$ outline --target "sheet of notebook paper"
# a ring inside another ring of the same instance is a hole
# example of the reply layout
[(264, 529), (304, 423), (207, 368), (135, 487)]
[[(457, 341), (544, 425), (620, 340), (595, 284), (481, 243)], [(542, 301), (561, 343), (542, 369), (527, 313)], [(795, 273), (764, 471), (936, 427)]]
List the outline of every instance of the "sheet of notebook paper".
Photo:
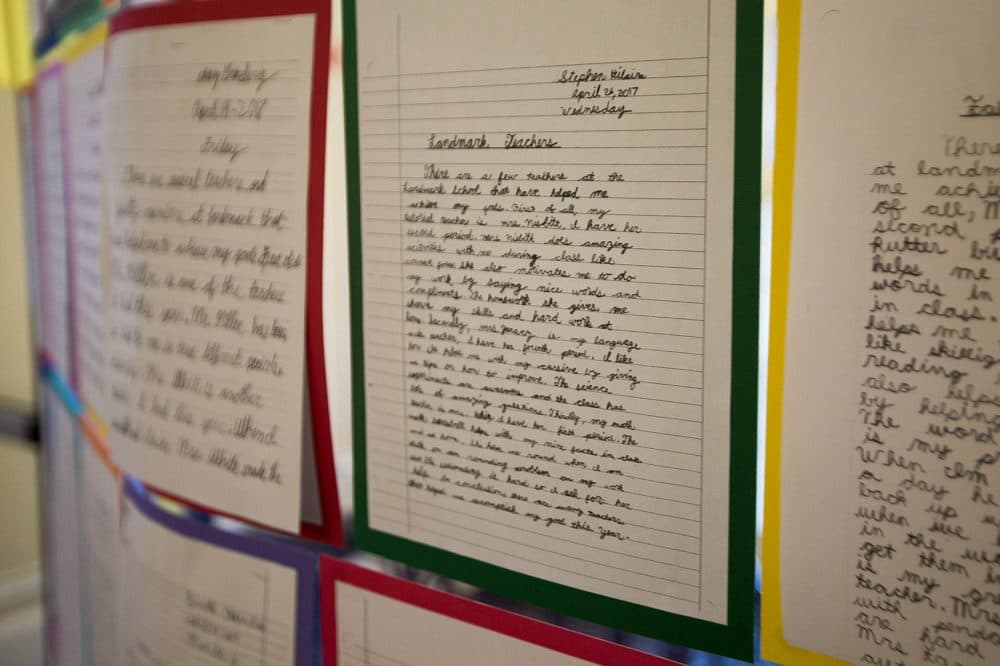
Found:
[(221, 547), (174, 531), (146, 516), (135, 504), (129, 503), (123, 518), (118, 607), (120, 657), (123, 663), (150, 664), (230, 664), (234, 666), (276, 666), (295, 663), (297, 574), (294, 568)]
[(77, 388), (82, 397), (100, 413), (104, 412), (106, 362), (104, 344), (106, 310), (105, 304), (107, 240), (102, 173), (103, 106), (102, 89), (104, 51), (103, 42), (75, 60), (65, 65), (68, 115), (67, 124), (67, 164), (70, 171), (68, 205), (69, 222), (73, 227), (73, 291), (72, 298), (76, 335), (76, 349), (74, 375)]
[(476, 663), (503, 664), (545, 664), (549, 666), (585, 665), (590, 662), (440, 614), (340, 581), (336, 581), (337, 663), (342, 665), (363, 664), (393, 664), (397, 666), (461, 666), (470, 662), (470, 655), (474, 654)]
[(152, 27), (111, 35), (107, 79), (107, 168), (112, 231), (113, 281), (109, 347), (111, 444), (120, 466), (151, 484), (222, 511), (284, 529), (297, 530), (300, 514), (307, 212), (314, 15), (298, 15)]
[(36, 190), (36, 239), (38, 247), (41, 323), (41, 343), (60, 372), (68, 377), (71, 370), (70, 279), (69, 260), (70, 229), (67, 222), (65, 169), (66, 163), (64, 137), (65, 126), (64, 71), (62, 65), (54, 65), (41, 74), (36, 84), (34, 111)]
[(406, 2), (358, 3), (357, 42), (360, 155), (362, 293), (368, 517), (371, 528), (555, 582), (649, 607), (725, 623), (727, 607), (733, 140), (735, 12), (732, 3), (676, 0), (633, 4), (621, 12), (605, 3), (436, 3), (433, 13)]

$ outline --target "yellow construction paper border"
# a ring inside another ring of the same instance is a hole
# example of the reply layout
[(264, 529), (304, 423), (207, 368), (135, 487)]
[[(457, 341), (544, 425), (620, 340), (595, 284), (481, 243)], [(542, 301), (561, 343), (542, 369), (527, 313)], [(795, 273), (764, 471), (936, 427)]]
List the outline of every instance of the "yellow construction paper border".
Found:
[(770, 329), (766, 426), (764, 522), (762, 553), (763, 580), (762, 585), (761, 653), (765, 659), (783, 664), (809, 666), (849, 666), (848, 662), (792, 645), (785, 640), (782, 623), (780, 546), (782, 410), (789, 275), (792, 231), (797, 117), (797, 93), (802, 0), (778, 0), (778, 48), (776, 102), (776, 130), (773, 191), (772, 264)]
[(60, 62), (70, 62), (77, 59), (94, 48), (103, 47), (108, 35), (108, 25), (106, 21), (102, 21), (82, 32), (74, 32), (67, 35), (54, 47), (46, 53), (39, 62), (38, 70), (43, 71), (53, 64)]

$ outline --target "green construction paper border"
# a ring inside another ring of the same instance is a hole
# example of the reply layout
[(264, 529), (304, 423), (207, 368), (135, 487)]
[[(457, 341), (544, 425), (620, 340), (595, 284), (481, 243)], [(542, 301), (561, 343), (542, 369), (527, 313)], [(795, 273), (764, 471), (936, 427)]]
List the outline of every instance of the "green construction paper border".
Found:
[(558, 584), (372, 529), (368, 521), (363, 333), (363, 304), (360, 224), (361, 220), (356, 17), (355, 0), (343, 0), (343, 55), (347, 172), (354, 451), (355, 539), (361, 549), (568, 615), (660, 640), (748, 661), (753, 661), (755, 521), (760, 214), (760, 190), (763, 0), (737, 0), (734, 165), (733, 309), (729, 535), (728, 623), (724, 625), (658, 610)]

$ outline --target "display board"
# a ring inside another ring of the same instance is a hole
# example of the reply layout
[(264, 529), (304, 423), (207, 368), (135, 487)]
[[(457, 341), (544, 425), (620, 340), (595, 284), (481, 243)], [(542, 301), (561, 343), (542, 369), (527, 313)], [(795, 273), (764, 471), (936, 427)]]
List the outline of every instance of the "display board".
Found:
[[(347, 105), (353, 345), (356, 518), (359, 545), (368, 550), (602, 623), (747, 658), (750, 650), (758, 259), (760, 4), (677, 0), (663, 3), (625, 3), (609, 14), (603, 5), (582, 3), (569, 14), (556, 5), (438, 2), (432, 9), (401, 2), (345, 3), (345, 96)], [(514, 35), (494, 30), (515, 11), (532, 16)], [(448, 43), (427, 43), (426, 34), (448, 32)], [(618, 37), (584, 41), (576, 36), (600, 33)]]
[(770, 405), (764, 656), (800, 664), (834, 658), (851, 663), (991, 664), (1000, 660), (997, 632), (997, 522), (994, 466), (1000, 419), (997, 383), (999, 309), (990, 284), (998, 262), (1000, 122), (991, 32), (1000, 16), (996, 3), (967, 0), (946, 5), (929, 2), (844, 2), (789, 3), (782, 25), (775, 232), (775, 280)]

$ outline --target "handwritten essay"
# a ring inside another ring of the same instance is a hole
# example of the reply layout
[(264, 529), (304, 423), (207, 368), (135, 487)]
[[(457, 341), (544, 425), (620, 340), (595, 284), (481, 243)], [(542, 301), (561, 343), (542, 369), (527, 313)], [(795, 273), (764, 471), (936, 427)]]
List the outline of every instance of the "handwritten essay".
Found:
[[(578, 4), (570, 17), (550, 5), (522, 5), (531, 18), (513, 35), (489, 27), (508, 21), (510, 8), (448, 1), (431, 13), (403, 2), (357, 3), (360, 223), (355, 280), (361, 281), (361, 346), (365, 411), (364, 450), (369, 528), (607, 597), (725, 624), (727, 618), (732, 248), (734, 8), (732, 4), (692, 0), (608, 9), (596, 2)], [(581, 40), (599, 24), (601, 34), (630, 35), (628, 40)], [(448, 47), (427, 44), (427, 33), (448, 30)]]
[(105, 312), (108, 244), (104, 191), (102, 142), (104, 44), (99, 44), (65, 66), (67, 107), (66, 150), (66, 168), (70, 173), (68, 180), (68, 218), (73, 230), (72, 261), (73, 272), (71, 301), (75, 333), (74, 367), (63, 369), (72, 372), (74, 383), (81, 396), (103, 414), (106, 394)]
[(108, 204), (111, 222), (112, 268), (108, 358), (110, 439), (116, 461), (125, 469), (157, 487), (217, 509), (281, 529), (297, 530), (300, 518), (303, 426), (307, 211), (310, 144), (310, 121), (315, 15), (301, 14), (159, 26), (113, 33), (109, 41), (106, 86)]
[(967, 1), (941, 6), (928, 2), (845, 2), (803, 3), (794, 198), (782, 432), (782, 588), (786, 640), (855, 663), (991, 664), (1000, 661), (1000, 518), (995, 467), (1000, 436), (1000, 309), (993, 281), (1000, 258), (1000, 116), (990, 28), (999, 16), (995, 3)]

